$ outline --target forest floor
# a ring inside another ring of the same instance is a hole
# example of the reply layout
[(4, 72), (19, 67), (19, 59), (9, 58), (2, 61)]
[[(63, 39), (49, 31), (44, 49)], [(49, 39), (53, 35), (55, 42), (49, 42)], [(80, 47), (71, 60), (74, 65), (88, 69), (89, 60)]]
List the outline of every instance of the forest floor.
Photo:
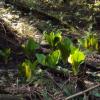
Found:
[[(17, 96), (17, 97), (13, 98), (17, 100), (21, 98), (22, 98), (26, 100), (67, 100), (66, 98), (72, 94), (76, 93), (76, 91), (75, 87), (73, 87), (76, 83), (74, 80), (77, 78), (75, 77), (70, 76), (70, 80), (65, 74), (65, 76), (59, 73), (46, 70), (44, 75), (41, 79), (41, 77), (36, 78), (38, 79), (37, 84), (33, 85), (28, 83), (29, 84), (21, 84), (19, 83), (18, 72), (18, 64), (20, 64), (26, 57), (23, 53), (21, 46), (21, 44), (25, 42), (26, 41), (28, 37), (33, 37), (34, 39), (35, 40), (42, 45), (44, 45), (45, 44), (43, 40), (43, 35), (41, 31), (42, 29), (42, 31), (50, 26), (49, 22), (44, 20), (38, 19), (34, 14), (32, 15), (29, 13), (23, 13), (12, 6), (10, 5), (9, 5), (5, 7), (4, 6), (0, 7), (0, 47), (1, 49), (6, 48), (11, 48), (11, 56), (8, 62), (6, 64), (1, 58), (0, 61), (0, 94), (7, 94)], [(90, 94), (90, 95), (93, 94), (92, 92), (99, 93), (100, 93), (100, 55), (98, 54), (96, 54), (92, 53), (94, 54), (89, 54), (86, 59), (86, 65), (87, 71), (84, 77), (79, 77), (79, 86), (77, 92), (79, 92), (92, 87), (96, 85), (98, 85), (99, 88), (98, 89), (94, 89)], [(76, 38), (80, 36), (76, 34), (72, 34), (74, 35), (67, 35), (70, 37), (74, 40), (74, 39), (76, 35)], [(91, 98), (90, 96), (90, 100), (98, 100), (100, 99), (99, 97), (95, 97), (94, 99), (94, 94)], [(6, 99), (7, 97), (7, 100), (11, 100), (12, 97), (8, 97), (8, 96), (4, 98)], [(84, 80), (84, 84), (80, 82), (83, 80)], [(68, 87), (70, 87), (69, 90), (68, 89), (67, 91)], [(64, 34), (62, 35), (67, 36), (66, 34), (64, 35)], [(0, 95), (0, 99), (2, 98)], [(83, 95), (80, 96), (83, 97)]]

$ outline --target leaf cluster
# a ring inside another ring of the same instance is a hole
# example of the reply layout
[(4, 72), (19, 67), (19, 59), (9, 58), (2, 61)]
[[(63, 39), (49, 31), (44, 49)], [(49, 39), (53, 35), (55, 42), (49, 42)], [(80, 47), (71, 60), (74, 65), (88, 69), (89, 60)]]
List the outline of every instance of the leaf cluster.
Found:
[(78, 40), (80, 47), (88, 49), (93, 51), (94, 50), (98, 50), (99, 49), (98, 46), (98, 39), (96, 34), (88, 32), (86, 32), (86, 36), (85, 34), (84, 38)]
[(61, 42), (62, 39), (61, 32), (57, 31), (59, 32), (53, 33), (55, 32), (50, 32), (49, 34), (46, 32), (44, 32), (44, 37), (48, 44), (53, 48), (55, 45), (56, 47), (58, 43)]
[(22, 46), (24, 53), (28, 56), (30, 56), (35, 53), (35, 50), (39, 48), (39, 44), (35, 42), (33, 38), (30, 37), (25, 44), (22, 44)]
[(37, 59), (39, 63), (45, 66), (48, 66), (50, 68), (55, 68), (56, 67), (56, 63), (57, 65), (60, 59), (60, 51), (58, 50), (56, 50), (54, 51), (46, 56), (47, 55), (41, 54), (36, 54)]
[(72, 52), (68, 58), (68, 62), (72, 65), (72, 70), (74, 75), (78, 75), (80, 64), (82, 64), (84, 62), (85, 58), (85, 54), (81, 51), (78, 49), (74, 49), (76, 50)]

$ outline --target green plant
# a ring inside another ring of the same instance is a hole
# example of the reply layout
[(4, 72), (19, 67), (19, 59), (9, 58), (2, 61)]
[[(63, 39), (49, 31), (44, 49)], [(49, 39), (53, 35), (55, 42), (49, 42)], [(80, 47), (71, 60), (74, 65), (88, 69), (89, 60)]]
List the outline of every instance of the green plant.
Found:
[(55, 51), (54, 51), (50, 54), (48, 55), (46, 61), (48, 66), (52, 67), (56, 65), (57, 64), (58, 64), (60, 57), (60, 52), (61, 51), (57, 50)]
[(57, 45), (62, 39), (61, 32), (57, 31), (57, 33), (52, 32), (49, 34), (46, 32), (44, 32), (44, 35), (45, 39), (52, 48), (56, 46), (57, 46)]
[(98, 40), (97, 35), (89, 32), (86, 32), (86, 36), (83, 38), (78, 40), (80, 47), (81, 47), (91, 50), (98, 50)]
[(60, 57), (60, 51), (58, 50), (56, 50), (54, 51), (46, 56), (47, 55), (41, 54), (36, 54), (36, 55), (38, 62), (44, 66), (50, 67), (51, 68), (55, 68), (56, 64), (58, 64)]
[(32, 55), (35, 51), (35, 50), (39, 48), (39, 44), (34, 41), (33, 38), (29, 38), (27, 42), (26, 43), (22, 45), (23, 50), (27, 56), (28, 56)]
[(5, 59), (5, 63), (7, 63), (11, 54), (11, 49), (10, 48), (6, 48), (2, 50), (0, 50), (0, 56), (4, 61)]
[(22, 64), (19, 65), (19, 76), (23, 77), (26, 81), (30, 81), (31, 77), (32, 78), (37, 65), (38, 64), (37, 61), (31, 62), (31, 61), (26, 59), (23, 63), (22, 61)]
[(61, 52), (61, 56), (64, 63), (66, 63), (69, 55), (70, 55), (71, 51), (73, 47), (73, 45), (72, 41), (68, 38), (66, 37), (65, 39), (61, 41), (58, 45), (58, 49), (59, 48)]
[(68, 62), (72, 65), (72, 71), (74, 75), (78, 75), (79, 71), (80, 64), (82, 64), (84, 62), (85, 58), (85, 54), (81, 51), (78, 49), (74, 49), (76, 50), (72, 52), (68, 58)]

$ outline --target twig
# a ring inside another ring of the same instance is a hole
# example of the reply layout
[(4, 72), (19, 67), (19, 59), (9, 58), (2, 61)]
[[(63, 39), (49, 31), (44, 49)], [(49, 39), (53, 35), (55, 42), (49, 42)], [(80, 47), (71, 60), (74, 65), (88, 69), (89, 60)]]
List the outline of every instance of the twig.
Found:
[(98, 87), (100, 87), (100, 84), (98, 84), (96, 85), (91, 87), (83, 91), (77, 93), (66, 98), (64, 99), (67, 100), (68, 100), (81, 95), (85, 93), (94, 89)]

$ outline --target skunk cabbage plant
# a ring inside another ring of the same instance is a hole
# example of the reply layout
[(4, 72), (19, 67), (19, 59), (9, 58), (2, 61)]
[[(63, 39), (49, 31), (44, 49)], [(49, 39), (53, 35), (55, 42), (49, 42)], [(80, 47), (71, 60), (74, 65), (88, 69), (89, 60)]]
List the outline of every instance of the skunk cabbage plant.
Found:
[(92, 50), (98, 50), (98, 40), (97, 35), (92, 33), (86, 32), (86, 36), (83, 38), (78, 40), (80, 46), (87, 49)]
[(74, 75), (78, 75), (79, 71), (80, 64), (81, 64), (84, 62), (85, 58), (85, 54), (81, 51), (78, 49), (76, 49), (73, 53), (72, 52), (68, 58), (68, 62), (72, 65), (72, 71)]
[(35, 70), (37, 63), (37, 61), (31, 62), (31, 61), (26, 59), (20, 66), (19, 64), (19, 76), (23, 77), (25, 80), (30, 81), (30, 80), (33, 76), (33, 74)]
[(29, 56), (33, 54), (35, 50), (39, 48), (39, 44), (34, 41), (33, 38), (29, 38), (27, 42), (26, 43), (22, 45), (23, 51), (24, 49), (25, 54)]
[(47, 55), (41, 54), (36, 54), (36, 55), (38, 62), (44, 66), (50, 67), (51, 68), (55, 68), (56, 64), (58, 64), (60, 57), (60, 51), (58, 50), (56, 50), (54, 51), (46, 56)]
[(56, 31), (58, 32), (56, 33), (52, 32), (49, 34), (45, 32), (44, 31), (44, 35), (45, 39), (52, 48), (55, 46), (57, 46), (57, 45), (62, 39), (61, 32)]
[(72, 41), (68, 38), (66, 37), (65, 39), (61, 41), (58, 45), (58, 47), (60, 50), (62, 59), (64, 63), (66, 63), (69, 55), (70, 55), (71, 51), (73, 48), (74, 47)]

